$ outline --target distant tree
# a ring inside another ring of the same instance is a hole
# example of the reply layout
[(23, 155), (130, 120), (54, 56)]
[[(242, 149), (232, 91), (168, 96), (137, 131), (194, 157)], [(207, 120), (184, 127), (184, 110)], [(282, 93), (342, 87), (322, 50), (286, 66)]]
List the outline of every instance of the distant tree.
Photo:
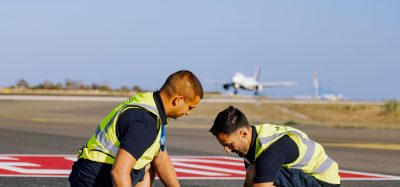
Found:
[(130, 89), (126, 86), (121, 86), (120, 90), (123, 91), (129, 91)]
[(66, 79), (65, 84), (65, 88), (68, 90), (72, 90), (74, 85), (72, 84), (74, 84), (72, 80), (68, 79)]
[(65, 88), (68, 90), (76, 90), (81, 89), (82, 85), (81, 87), (82, 84), (84, 88), (84, 85), (79, 82), (81, 81), (76, 81), (69, 79), (67, 79), (65, 83)]
[(134, 87), (133, 85), (132, 91), (137, 92), (142, 92), (143, 91), (139, 86), (135, 85)]
[(100, 90), (107, 91), (113, 90), (111, 88), (108, 84), (109, 83), (104, 83), (100, 85)]
[(46, 80), (42, 83), (38, 85), (40, 86), (37, 86), (41, 89), (50, 89), (52, 87), (52, 83), (50, 81)]
[(58, 90), (63, 88), (62, 84), (60, 83), (53, 83), (47, 80), (44, 81), (33, 87), (31, 88), (36, 89), (49, 89)]
[(63, 89), (63, 85), (60, 83), (55, 83), (57, 84), (53, 84), (51, 88), (52, 89), (59, 90)]
[(84, 84), (79, 84), (79, 85), (78, 89), (83, 90), (90, 90), (91, 88), (91, 87)]
[(109, 91), (112, 90), (108, 84), (109, 83), (105, 82), (101, 84), (93, 83), (92, 84), (91, 88), (95, 90)]
[(99, 90), (99, 86), (100, 87), (97, 83), (92, 83), (91, 85), (91, 89), (94, 90)]
[(29, 88), (29, 83), (24, 79), (20, 79), (19, 81), (18, 79), (16, 86), (19, 88)]

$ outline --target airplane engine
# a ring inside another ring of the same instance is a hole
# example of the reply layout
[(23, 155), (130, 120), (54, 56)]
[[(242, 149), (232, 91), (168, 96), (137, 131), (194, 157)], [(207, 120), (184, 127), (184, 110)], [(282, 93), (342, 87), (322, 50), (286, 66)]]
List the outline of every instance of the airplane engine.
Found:
[(263, 85), (261, 84), (256, 87), (254, 95), (259, 95), (259, 92), (263, 90)]
[(231, 85), (229, 84), (224, 84), (223, 87), (225, 90), (228, 90)]
[(257, 86), (257, 90), (260, 91), (264, 90), (263, 89), (263, 85), (261, 84)]

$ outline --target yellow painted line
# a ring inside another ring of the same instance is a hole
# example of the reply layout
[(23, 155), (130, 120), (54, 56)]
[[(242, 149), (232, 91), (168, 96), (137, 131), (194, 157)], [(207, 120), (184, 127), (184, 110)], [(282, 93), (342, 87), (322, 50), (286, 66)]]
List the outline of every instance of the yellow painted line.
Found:
[[(0, 118), (11, 119), (17, 120), (30, 121), (42, 123), (57, 122), (82, 122), (82, 121), (86, 122), (91, 121), (94, 123), (97, 123), (101, 120), (95, 119), (90, 119), (84, 118), (86, 119), (78, 118), (54, 118), (34, 117), (24, 116), (12, 115), (0, 115)], [(191, 124), (173, 124), (167, 124), (167, 128), (186, 129), (210, 129), (212, 125), (208, 125), (198, 124), (195, 125)]]
[(26, 121), (30, 121), (42, 123), (55, 122), (79, 122), (86, 121), (84, 122), (91, 121), (96, 122), (96, 124), (99, 120), (77, 118), (52, 118), (34, 117), (25, 116), (9, 115), (0, 115), (0, 118), (10, 119)]
[(194, 124), (186, 125), (182, 125), (168, 124), (167, 127), (168, 128), (184, 129), (210, 129), (212, 125), (192, 125)]
[(11, 119), (19, 120), (23, 120), (27, 121), (26, 120), (30, 121), (34, 121), (33, 118), (27, 117), (18, 116), (12, 115), (1, 115), (0, 118)]
[(332, 147), (342, 147), (353, 148), (372, 149), (391, 150), (400, 151), (400, 144), (382, 143), (322, 143), (323, 146)]
[(49, 119), (43, 118), (36, 118), (38, 117), (30, 119), (35, 122), (43, 122), (44, 123), (49, 122)]

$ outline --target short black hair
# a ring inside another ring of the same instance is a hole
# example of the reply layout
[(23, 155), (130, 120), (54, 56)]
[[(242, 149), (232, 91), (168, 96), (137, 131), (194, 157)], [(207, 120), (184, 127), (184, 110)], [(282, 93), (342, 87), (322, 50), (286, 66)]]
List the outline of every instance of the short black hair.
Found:
[(250, 126), (245, 115), (238, 109), (232, 106), (229, 106), (229, 107), (218, 114), (211, 129), (208, 131), (210, 132), (215, 136), (216, 136), (221, 133), (227, 134), (228, 135), (234, 132), (238, 129), (244, 127), (248, 127)]
[(169, 96), (167, 97), (171, 97), (177, 94), (185, 96), (185, 100), (189, 99), (190, 100), (194, 100), (196, 96), (199, 96), (201, 100), (203, 97), (203, 89), (201, 84), (199, 80), (191, 71), (187, 70), (180, 70), (170, 75), (167, 79), (163, 85), (160, 90), (164, 92)]

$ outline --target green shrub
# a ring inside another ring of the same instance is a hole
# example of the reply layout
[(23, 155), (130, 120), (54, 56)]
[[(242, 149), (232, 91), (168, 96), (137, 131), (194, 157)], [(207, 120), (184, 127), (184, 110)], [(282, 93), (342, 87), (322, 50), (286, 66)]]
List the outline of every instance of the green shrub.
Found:
[(397, 111), (399, 107), (400, 103), (395, 100), (390, 100), (386, 102), (385, 101), (384, 108), (384, 113), (387, 114), (396, 114)]
[(293, 126), (300, 125), (300, 123), (293, 120), (288, 120), (290, 121), (287, 121), (283, 124), (286, 126)]

